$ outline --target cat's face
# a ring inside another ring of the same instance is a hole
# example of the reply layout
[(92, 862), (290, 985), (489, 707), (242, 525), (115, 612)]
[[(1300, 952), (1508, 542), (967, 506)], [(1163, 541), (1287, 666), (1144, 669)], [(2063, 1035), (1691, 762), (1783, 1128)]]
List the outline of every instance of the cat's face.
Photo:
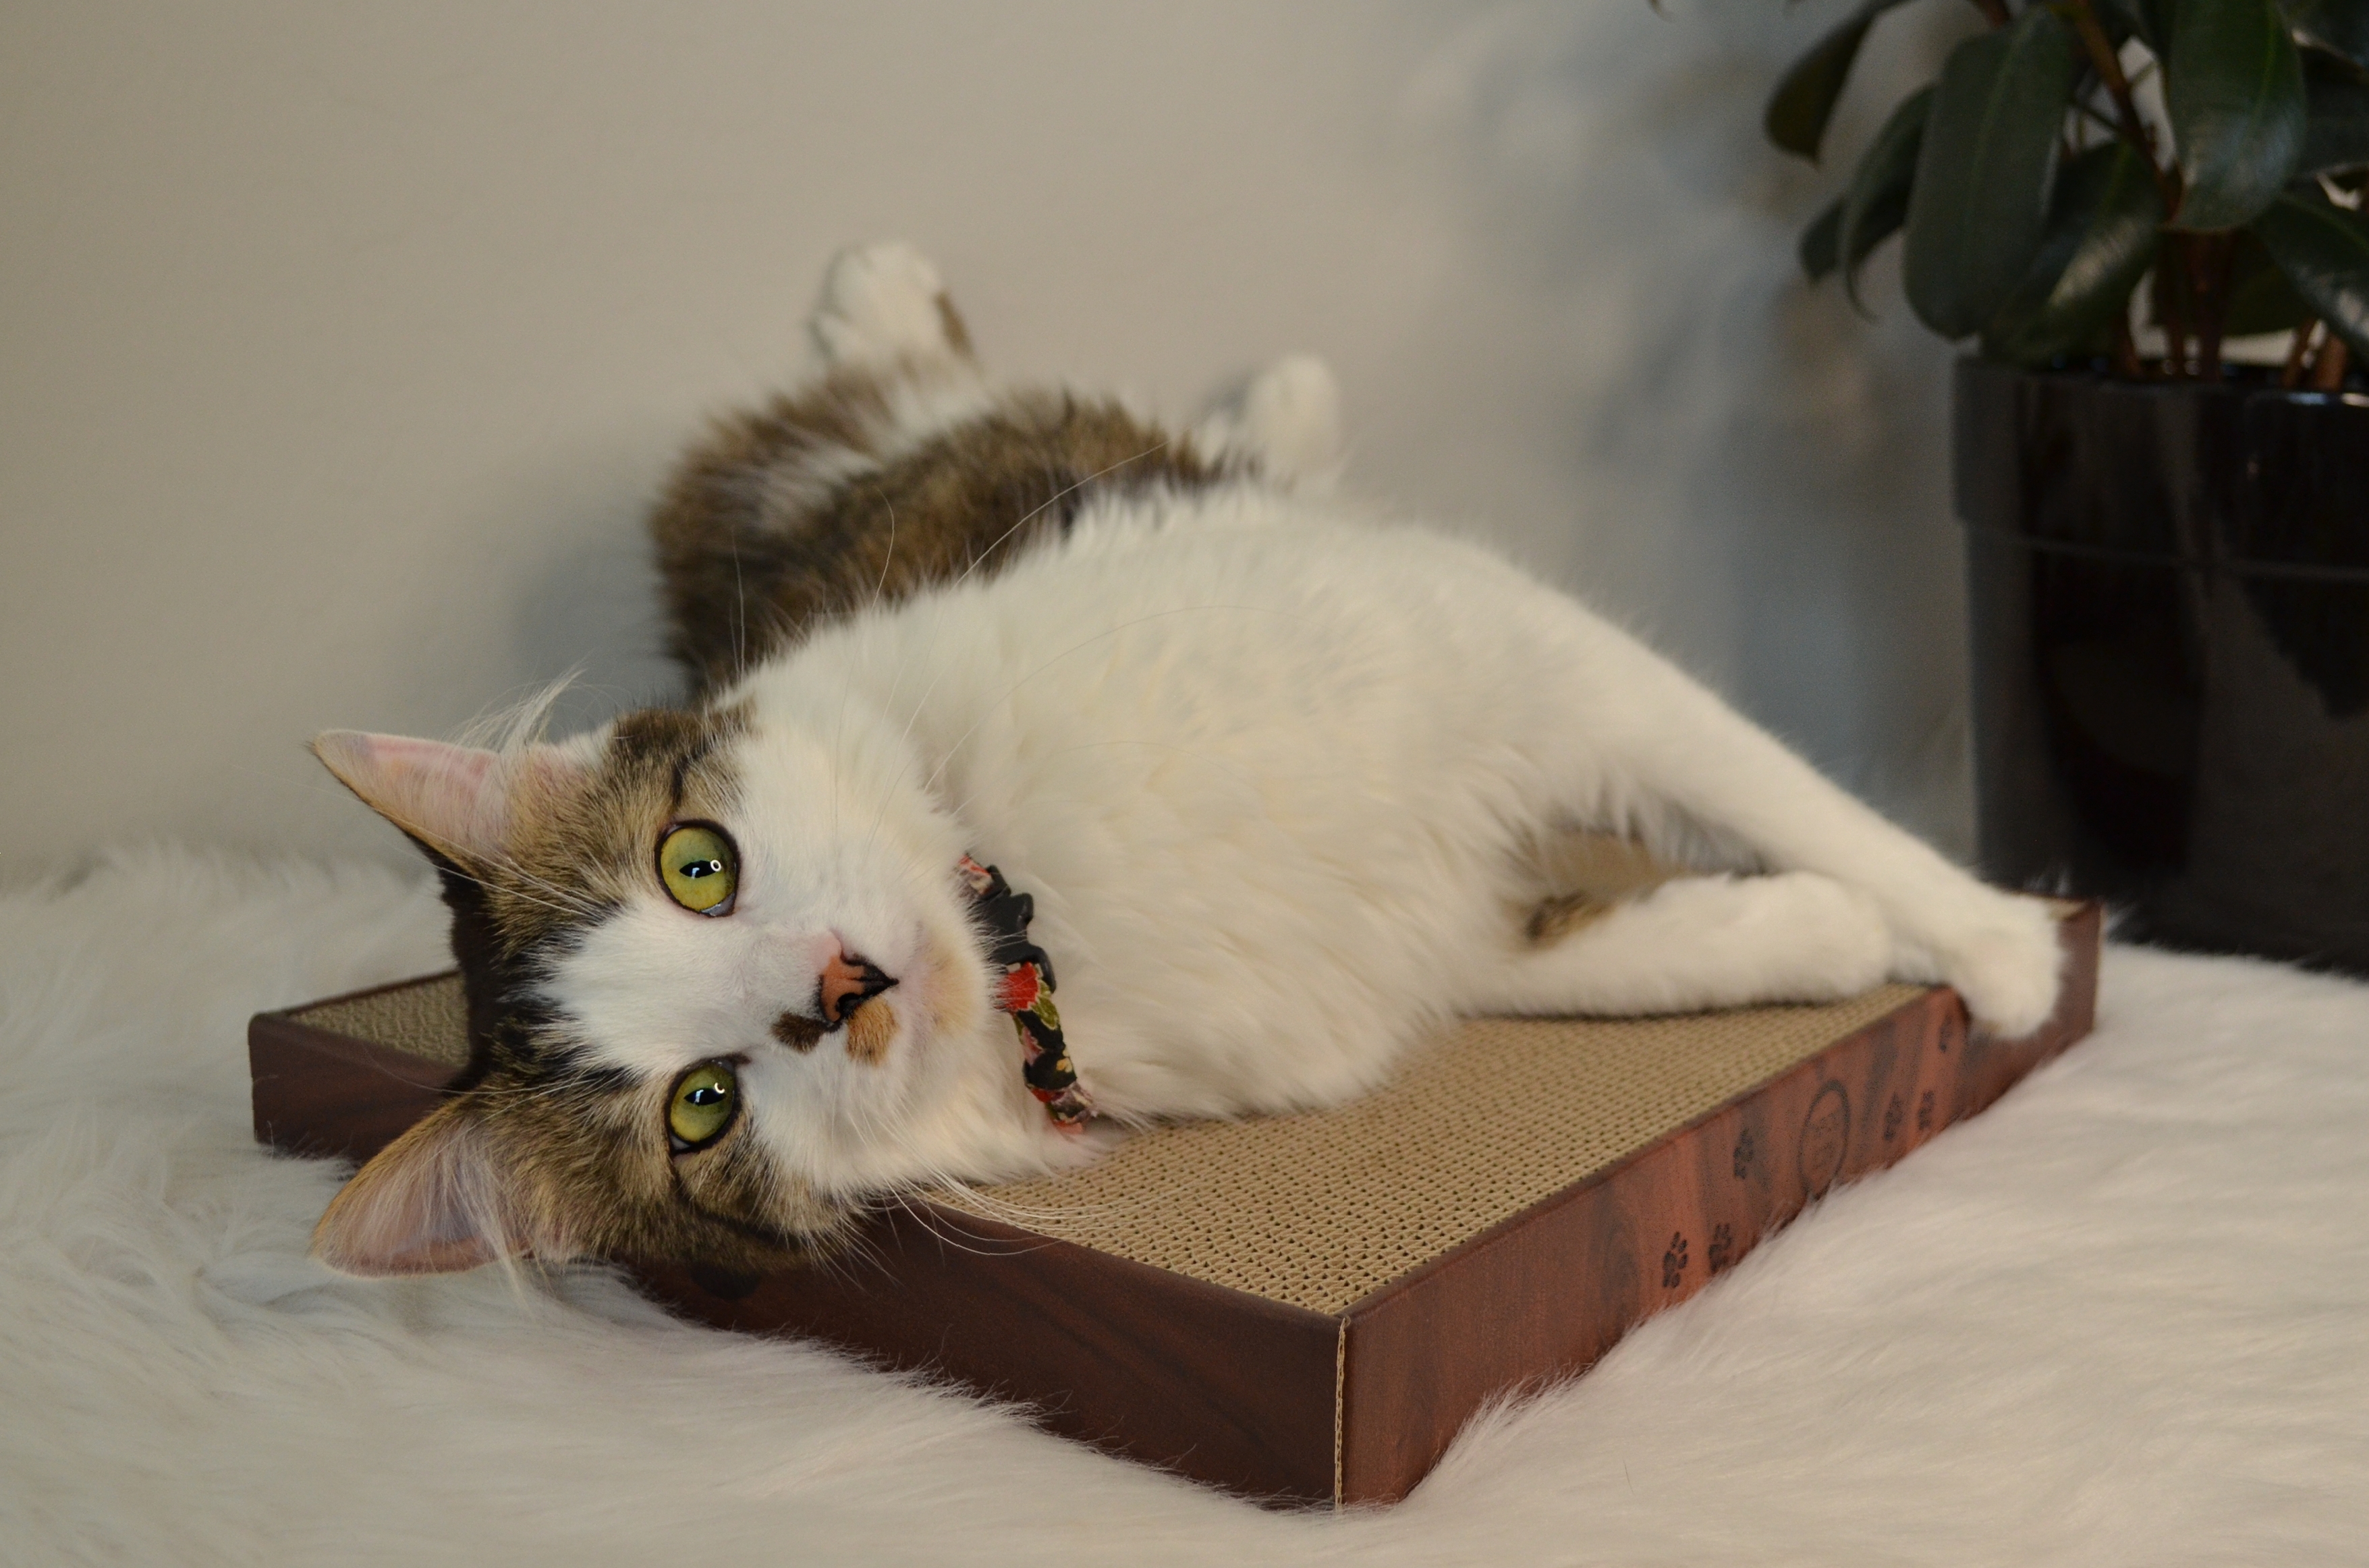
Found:
[(640, 1256), (761, 1269), (829, 1244), (868, 1197), (929, 1173), (912, 1128), (939, 1112), (989, 1016), (986, 971), (954, 868), (961, 846), (885, 759), (797, 730), (767, 730), (731, 711), (638, 713), (578, 740), (501, 754), (340, 731), (315, 743), (331, 770), (429, 852), (443, 872), (470, 999), (474, 1055), (469, 1086), (359, 1173), (322, 1220), (315, 1251), (338, 1267), (369, 1275), (461, 1267), (507, 1254)]

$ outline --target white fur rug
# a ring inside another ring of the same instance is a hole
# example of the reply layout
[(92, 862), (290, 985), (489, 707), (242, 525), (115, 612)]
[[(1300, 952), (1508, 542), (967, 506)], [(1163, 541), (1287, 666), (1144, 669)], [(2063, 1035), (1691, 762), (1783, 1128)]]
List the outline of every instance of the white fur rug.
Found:
[(1894, 1173), (1835, 1196), (1690, 1304), (1642, 1328), (1586, 1379), (1478, 1424), (1415, 1496), (1394, 1510), (1343, 1516), (1273, 1515), (1040, 1434), (1012, 1414), (796, 1344), (758, 1342), (672, 1324), (601, 1276), (571, 1276), (553, 1296), (521, 1297), (491, 1276), (372, 1286), (329, 1277), (303, 1251), (338, 1172), (268, 1157), (250, 1143), (243, 1033), (248, 1013), (427, 968), (441, 960), (441, 913), (421, 885), (377, 869), (257, 865), (163, 852), (118, 858), (74, 884), (0, 894), (0, 1556), (10, 1562), (1112, 1562), (2089, 1563), (2369, 1562), (2369, 989), (2251, 963), (2112, 952), (2099, 1035)]

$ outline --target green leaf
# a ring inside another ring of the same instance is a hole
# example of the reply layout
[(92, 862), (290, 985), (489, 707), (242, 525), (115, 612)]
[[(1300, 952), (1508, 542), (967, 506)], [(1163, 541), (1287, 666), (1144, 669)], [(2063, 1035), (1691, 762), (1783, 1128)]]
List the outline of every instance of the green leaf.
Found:
[(2267, 207), (2292, 177), (2305, 135), (2306, 107), (2300, 55), (2274, 0), (2178, 0), (2175, 40), (2168, 63), (2166, 100), (2188, 189), (2174, 223), (2189, 231), (2218, 231), (2241, 226)]
[(2146, 161), (2119, 141), (2082, 154), (2067, 164), (2058, 183), (2045, 237), (2027, 278), (1983, 333), (1986, 356), (2019, 364), (2036, 365), (2091, 343), (2128, 304), (2132, 292), (2155, 258), (2163, 211), (2159, 191)]
[(2283, 0), (2283, 8), (2290, 26), (2304, 41), (2350, 60), (2354, 65), (2369, 71), (2369, 0)]
[(2174, 0), (2101, 0), (2098, 6), (2101, 23), (2107, 26), (2112, 38), (2117, 30), (2112, 23), (2119, 17), (2125, 31), (2134, 32), (2158, 60), (2168, 57), (2173, 35)]
[(1798, 244), (1798, 257), (1806, 278), (1814, 284), (1835, 270), (1838, 265), (1840, 227), (1843, 211), (1843, 200), (1837, 199), (1803, 231)]
[(2251, 231), (2241, 231), (2236, 241), (2226, 300), (2225, 337), (2236, 338), (2290, 331), (2313, 317), (2313, 312), (2283, 274), (2258, 236)]
[(1764, 130), (1771, 143), (1816, 163), (1826, 129), (1857, 56), (1875, 18), (1906, 0), (1864, 0), (1852, 16), (1832, 29), (1790, 68), (1771, 96), (1764, 112)]
[(1897, 105), (1861, 159), (1845, 197), (1837, 240), (1846, 292), (1854, 307), (1860, 307), (1856, 287), (1859, 269), (1878, 244), (1903, 226), (1908, 212), (1921, 143), (1936, 89), (1928, 86)]
[(2028, 273), (2044, 232), (2062, 121), (2079, 67), (2075, 40), (2052, 11), (2035, 6), (2011, 25), (1961, 42), (1946, 60), (1923, 136), (1906, 221), (1905, 279), (1908, 299), (1921, 320), (1944, 338), (1958, 338), (1976, 331), (1994, 315)]
[(2312, 175), (2369, 166), (2369, 82), (2315, 50), (2306, 56), (2305, 64), (2308, 113), (2306, 135), (2295, 170), (2298, 175)]
[(2316, 195), (2283, 194), (2256, 220), (2252, 229), (2299, 295), (2356, 353), (2369, 358), (2369, 217), (2334, 206)]

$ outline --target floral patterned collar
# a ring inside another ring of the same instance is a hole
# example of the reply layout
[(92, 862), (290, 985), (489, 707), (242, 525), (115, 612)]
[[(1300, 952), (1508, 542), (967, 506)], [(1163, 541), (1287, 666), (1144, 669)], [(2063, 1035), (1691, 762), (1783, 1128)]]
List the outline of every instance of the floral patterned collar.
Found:
[(1013, 1017), (1021, 1045), (1024, 1082), (1059, 1129), (1075, 1132), (1093, 1113), (1093, 1106), (1070, 1059), (1053, 998), (1055, 981), (1049, 956), (1029, 940), (1028, 928), (1034, 910), (1032, 895), (1013, 892), (997, 867), (983, 865), (966, 853), (956, 868), (972, 898), (976, 919), (987, 939), (986, 961), (998, 975), (995, 984), (996, 1006)]

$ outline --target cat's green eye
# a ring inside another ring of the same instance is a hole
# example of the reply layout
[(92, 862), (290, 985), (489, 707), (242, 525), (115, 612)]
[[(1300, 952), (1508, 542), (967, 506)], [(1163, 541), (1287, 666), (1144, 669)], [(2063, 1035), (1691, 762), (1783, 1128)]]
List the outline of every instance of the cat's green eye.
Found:
[(668, 1123), (673, 1147), (679, 1153), (701, 1147), (717, 1139), (730, 1125), (738, 1106), (737, 1078), (731, 1064), (720, 1061), (699, 1064), (677, 1082), (669, 1105)]
[(681, 908), (718, 917), (730, 912), (737, 889), (737, 853), (730, 840), (719, 829), (704, 824), (688, 824), (673, 828), (663, 836), (658, 851), (658, 870), (667, 892)]

